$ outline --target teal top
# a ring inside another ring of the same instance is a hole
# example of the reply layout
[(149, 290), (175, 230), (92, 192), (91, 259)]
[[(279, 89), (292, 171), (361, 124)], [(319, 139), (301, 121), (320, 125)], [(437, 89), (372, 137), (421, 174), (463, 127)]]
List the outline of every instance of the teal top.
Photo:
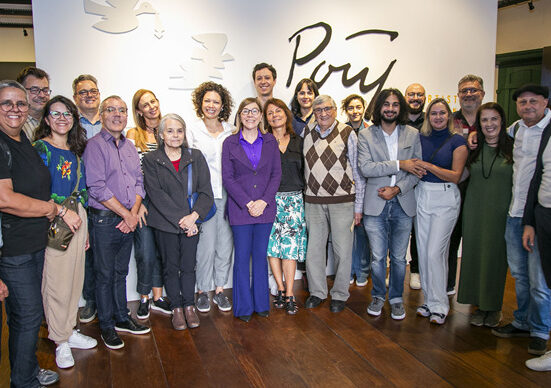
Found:
[[(61, 204), (73, 191), (76, 183), (77, 159), (76, 155), (71, 151), (58, 148), (43, 140), (39, 140), (33, 143), (33, 146), (50, 172), (51, 178), (51, 197), (57, 204)], [(88, 195), (86, 187), (85, 170), (84, 164), (81, 158), (80, 169), (81, 171), (77, 197), (84, 207), (87, 207), (88, 199)]]

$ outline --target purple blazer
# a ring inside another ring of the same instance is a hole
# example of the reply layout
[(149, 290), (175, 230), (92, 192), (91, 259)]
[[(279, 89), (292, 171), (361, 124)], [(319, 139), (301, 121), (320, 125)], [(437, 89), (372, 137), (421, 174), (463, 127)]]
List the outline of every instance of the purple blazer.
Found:
[[(271, 133), (263, 134), (263, 142), (260, 160), (255, 171), (239, 141), (239, 133), (228, 137), (224, 142), (222, 150), (222, 175), (223, 185), (228, 194), (227, 207), (230, 225), (240, 225), (266, 223), (271, 223), (275, 220), (276, 210), (275, 195), (279, 187), (281, 178), (281, 169), (280, 154), (277, 142)], [(263, 214), (258, 217), (253, 217), (249, 214), (246, 204), (259, 199), (264, 200), (267, 204)]]

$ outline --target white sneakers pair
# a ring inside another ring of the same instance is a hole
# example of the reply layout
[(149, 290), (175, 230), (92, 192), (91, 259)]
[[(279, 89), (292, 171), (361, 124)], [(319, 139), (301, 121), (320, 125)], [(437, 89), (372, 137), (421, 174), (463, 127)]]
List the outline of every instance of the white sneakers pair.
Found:
[(61, 369), (68, 368), (74, 366), (74, 359), (72, 353), (71, 348), (82, 349), (89, 349), (93, 348), (97, 346), (97, 340), (91, 337), (82, 334), (77, 330), (73, 330), (72, 334), (69, 338), (67, 342), (60, 343), (56, 349), (56, 362), (57, 366)]

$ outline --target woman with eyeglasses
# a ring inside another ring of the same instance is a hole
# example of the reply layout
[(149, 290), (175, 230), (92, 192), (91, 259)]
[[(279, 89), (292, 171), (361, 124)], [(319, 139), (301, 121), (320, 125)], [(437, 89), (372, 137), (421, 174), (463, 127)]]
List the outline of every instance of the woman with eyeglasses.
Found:
[(0, 265), (0, 288), (7, 288), (6, 311), (8, 315), (11, 382), (12, 386), (38, 387), (46, 380), (51, 383), (59, 378), (55, 372), (40, 369), (36, 356), (36, 347), (43, 313), (41, 287), (44, 262), (44, 254), (47, 243), (49, 223), (58, 214), (75, 232), (82, 226), (82, 220), (76, 213), (68, 210), (51, 199), (51, 179), (49, 171), (22, 131), (29, 109), (27, 92), (23, 86), (15, 81), (5, 80), (0, 82), (0, 204), (3, 244)]
[[(178, 114), (167, 114), (160, 120), (158, 137), (161, 145), (157, 150), (147, 154), (143, 160), (145, 188), (150, 200), (148, 223), (155, 231), (155, 237), (163, 265), (163, 278), (172, 309), (172, 325), (175, 330), (183, 330), (187, 328), (196, 328), (201, 324), (197, 315), (194, 297), (196, 280), (195, 274), (197, 245), (199, 240), (199, 222), (207, 216), (213, 204), (213, 198), (208, 165), (202, 153), (196, 149), (189, 148), (186, 138), (186, 124)], [(198, 194), (195, 202), (190, 204), (189, 198), (193, 193)], [(191, 171), (191, 182), (187, 179)], [(191, 192), (187, 190), (191, 186)]]
[[(155, 242), (153, 231), (147, 224), (147, 217), (149, 206), (149, 199), (146, 194), (139, 212), (139, 222), (134, 235), (134, 254), (137, 270), (137, 291), (140, 295), (140, 301), (137, 311), (137, 319), (147, 319), (150, 314), (150, 308), (168, 315), (172, 313), (169, 302), (162, 295), (163, 287), (161, 261)], [(134, 120), (136, 127), (129, 129), (126, 136), (135, 146), (141, 161), (145, 155), (157, 149), (157, 131), (161, 118), (159, 101), (151, 90), (140, 89), (134, 93), (132, 101), (132, 108)], [(153, 302), (149, 302), (149, 295), (152, 290), (153, 296)]]
[(45, 317), (48, 324), (48, 338), (56, 343), (56, 363), (59, 368), (68, 368), (74, 365), (71, 348), (88, 349), (97, 346), (97, 341), (75, 330), (77, 320), (78, 304), (82, 290), (84, 278), (85, 250), (89, 248), (86, 210), (88, 197), (86, 186), (84, 163), (80, 160), (86, 144), (86, 133), (79, 123), (78, 109), (73, 102), (62, 96), (55, 96), (46, 104), (42, 119), (36, 131), (33, 145), (51, 174), (51, 199), (59, 205), (74, 192), (79, 203), (78, 208), (82, 225), (73, 236), (67, 249), (63, 251), (48, 247), (46, 248), (42, 284), (42, 293)]
[[(268, 241), (276, 213), (275, 196), (280, 184), (281, 174), (281, 164), (278, 144), (274, 136), (264, 131), (261, 106), (257, 98), (246, 98), (240, 104), (237, 112), (236, 131), (224, 141), (222, 152), (222, 182), (228, 194), (227, 211), (232, 229), (235, 249), (233, 274), (233, 290), (234, 316), (248, 323), (254, 311), (262, 317), (268, 317), (270, 307), (268, 281), (267, 254)], [(250, 280), (249, 262), (252, 255), (252, 280)]]
[(415, 223), (420, 275), (424, 301), (417, 311), (417, 315), (429, 318), (431, 323), (443, 325), (449, 310), (449, 302), (447, 294), (448, 260), (448, 252), (451, 234), (459, 216), (461, 196), (457, 185), (461, 177), (468, 155), (465, 138), (455, 132), (451, 110), (444, 98), (432, 99), (427, 108), (426, 117), (421, 132), (422, 160), (415, 162), (427, 172), (421, 179), (416, 188), (417, 212)]

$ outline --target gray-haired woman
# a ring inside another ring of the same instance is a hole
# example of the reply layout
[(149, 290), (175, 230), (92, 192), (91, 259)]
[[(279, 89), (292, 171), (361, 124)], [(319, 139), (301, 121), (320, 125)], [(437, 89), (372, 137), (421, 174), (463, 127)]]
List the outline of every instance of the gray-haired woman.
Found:
[[(148, 153), (143, 160), (143, 167), (146, 191), (150, 201), (148, 224), (155, 229), (155, 236), (162, 259), (164, 285), (170, 300), (173, 313), (172, 323), (175, 330), (198, 327), (200, 322), (197, 315), (194, 301), (196, 252), (199, 237), (197, 221), (207, 215), (213, 204), (213, 196), (208, 165), (201, 151), (187, 148), (185, 121), (177, 114), (168, 114), (161, 119), (158, 134), (160, 147), (155, 151)], [(188, 168), (191, 164), (192, 178), (192, 192), (188, 193)], [(187, 196), (197, 192), (197, 199), (191, 209), (189, 205)]]

